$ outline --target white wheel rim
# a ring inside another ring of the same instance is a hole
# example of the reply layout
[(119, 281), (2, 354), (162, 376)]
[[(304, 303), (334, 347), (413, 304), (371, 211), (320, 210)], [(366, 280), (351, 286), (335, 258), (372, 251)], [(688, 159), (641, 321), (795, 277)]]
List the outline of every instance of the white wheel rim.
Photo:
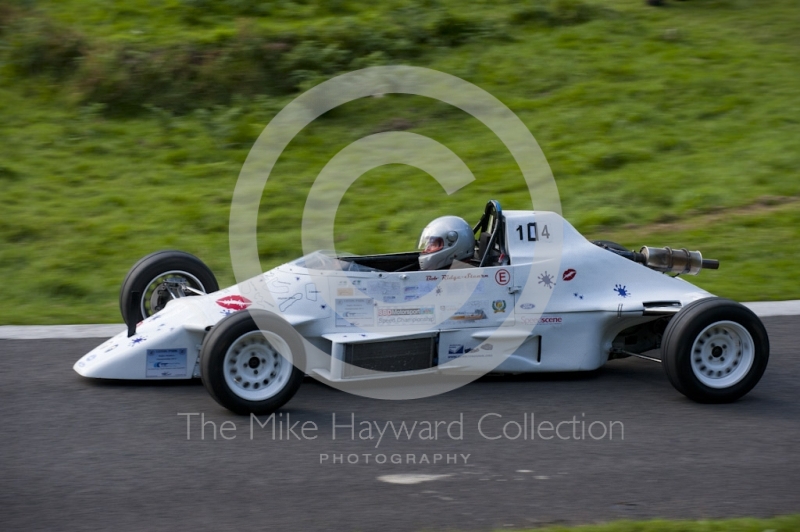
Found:
[(721, 321), (712, 324), (705, 328), (696, 338), (692, 346), (691, 359), (691, 366), (694, 374), (701, 383), (708, 387), (718, 389), (727, 388), (739, 382), (746, 376), (753, 364), (755, 357), (755, 347), (752, 337), (745, 327), (736, 322), (728, 321)]
[(261, 401), (276, 395), (286, 384), (292, 372), (291, 350), (281, 337), (271, 332), (258, 330), (246, 333), (234, 341), (226, 352), (223, 363), (223, 370), (227, 386), (234, 394), (243, 399), (251, 401)]
[[(148, 283), (142, 296), (140, 304), (142, 315), (146, 318), (154, 314), (155, 312), (152, 306), (152, 299), (157, 288), (168, 279), (176, 278), (180, 278), (188, 282), (189, 286), (205, 293), (206, 289), (197, 277), (187, 272), (180, 270), (172, 270), (160, 274)], [(184, 294), (178, 294), (177, 297), (184, 297)]]

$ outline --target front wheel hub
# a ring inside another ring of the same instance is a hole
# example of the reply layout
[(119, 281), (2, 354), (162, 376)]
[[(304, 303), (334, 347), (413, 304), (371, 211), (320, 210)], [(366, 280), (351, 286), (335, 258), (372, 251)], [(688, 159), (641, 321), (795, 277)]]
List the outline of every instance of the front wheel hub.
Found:
[(142, 315), (146, 318), (164, 309), (169, 301), (198, 293), (205, 293), (205, 288), (196, 276), (184, 271), (173, 270), (161, 274), (152, 280), (144, 290), (140, 304)]

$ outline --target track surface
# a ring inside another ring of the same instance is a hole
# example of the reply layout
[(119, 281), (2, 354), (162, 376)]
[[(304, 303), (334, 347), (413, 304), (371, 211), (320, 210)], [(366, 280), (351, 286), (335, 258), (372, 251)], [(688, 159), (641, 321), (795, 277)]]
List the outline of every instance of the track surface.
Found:
[[(772, 344), (771, 362), (759, 386), (741, 401), (731, 405), (698, 405), (674, 392), (658, 365), (633, 358), (609, 363), (597, 374), (582, 377), (486, 378), (446, 395), (418, 401), (387, 402), (354, 397), (308, 380), (283, 412), (294, 421), (315, 423), (317, 439), (296, 440), (272, 439), (271, 429), (255, 425), (251, 439), (249, 418), (235, 416), (216, 406), (199, 383), (101, 383), (80, 378), (70, 366), (99, 340), (0, 340), (0, 521), (3, 529), (224, 530), (251, 527), (272, 530), (406, 530), (519, 528), (554, 523), (582, 523), (617, 519), (764, 516), (800, 512), (800, 461), (796, 450), (800, 440), (800, 355), (796, 346), (800, 317), (765, 318)], [(477, 431), (480, 417), (491, 412), (504, 416), (486, 418), (482, 426), (486, 437), (502, 434), (502, 423), (533, 413), (536, 425), (574, 420), (624, 424), (624, 441), (615, 425), (614, 440), (575, 437), (573, 424), (562, 426), (561, 435), (570, 439), (488, 440)], [(351, 440), (349, 429), (340, 429), (332, 440), (332, 413), (342, 425), (354, 414), (357, 422), (387, 423), (463, 420), (463, 440), (450, 439), (441, 425), (438, 440), (407, 439), (388, 432), (376, 450), (374, 441)], [(375, 464), (377, 454), (434, 459), (434, 454), (459, 454), (458, 464)], [(226, 441), (207, 424), (204, 440), (195, 415), (187, 438), (187, 418), (177, 413), (202, 413), (206, 422), (229, 422)], [(450, 475), (410, 486), (388, 483), (378, 477), (405, 474)], [(348, 455), (360, 455), (357, 465), (347, 464)], [(332, 463), (333, 455), (342, 455), (343, 463)]]

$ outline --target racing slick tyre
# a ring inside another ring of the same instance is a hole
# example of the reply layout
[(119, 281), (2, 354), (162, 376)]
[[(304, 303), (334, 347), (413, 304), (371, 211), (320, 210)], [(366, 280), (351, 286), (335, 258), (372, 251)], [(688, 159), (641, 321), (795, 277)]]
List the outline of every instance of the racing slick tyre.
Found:
[(204, 340), (200, 355), (201, 379), (208, 392), (221, 405), (234, 413), (244, 415), (249, 414), (264, 415), (273, 413), (293, 397), (301, 385), (304, 374), (305, 360), (303, 340), (290, 324), (276, 314), (262, 310), (236, 312), (226, 317), (213, 327)]
[(135, 263), (124, 279), (120, 293), (120, 308), (124, 322), (129, 326), (137, 323), (162, 309), (171, 299), (219, 291), (219, 287), (213, 272), (198, 258), (188, 253), (174, 250), (168, 250), (151, 253)]
[(766, 368), (769, 356), (769, 341), (765, 328), (760, 320), (751, 310), (736, 302), (726, 299), (713, 297), (699, 300), (691, 303), (679, 311), (670, 321), (664, 333), (661, 348), (663, 366), (669, 380), (678, 391), (693, 400), (703, 403), (723, 403), (735, 401), (746, 394), (758, 383)]

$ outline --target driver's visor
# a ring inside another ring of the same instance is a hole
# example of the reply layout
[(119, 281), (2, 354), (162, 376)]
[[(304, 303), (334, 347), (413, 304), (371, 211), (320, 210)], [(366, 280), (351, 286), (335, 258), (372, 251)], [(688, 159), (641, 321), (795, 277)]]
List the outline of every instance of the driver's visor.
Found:
[(444, 248), (444, 242), (442, 237), (427, 237), (423, 236), (419, 242), (418, 249), (421, 250), (421, 254), (428, 254), (436, 252)]

